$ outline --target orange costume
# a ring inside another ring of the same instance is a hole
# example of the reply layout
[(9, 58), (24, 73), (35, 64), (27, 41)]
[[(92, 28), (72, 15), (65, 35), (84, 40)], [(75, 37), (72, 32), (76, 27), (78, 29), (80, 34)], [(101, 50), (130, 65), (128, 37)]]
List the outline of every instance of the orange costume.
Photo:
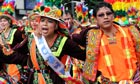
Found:
[[(107, 83), (118, 83), (126, 81), (129, 83), (136, 83), (140, 81), (140, 77), (139, 76), (137, 77), (138, 79), (137, 81), (133, 81), (137, 78), (135, 76), (137, 73), (140, 61), (139, 59), (140, 49), (140, 40), (139, 42), (140, 37), (139, 33), (136, 29), (136, 28), (131, 27), (127, 28), (123, 28), (115, 24), (114, 23), (114, 27), (119, 31), (117, 33), (116, 31), (116, 36), (112, 38), (112, 39), (108, 37), (101, 31), (97, 29), (90, 29), (92, 30), (88, 31), (88, 35), (87, 52), (87, 56), (86, 61), (84, 67), (84, 72), (83, 74), (86, 79), (93, 81), (98, 81), (96, 80), (97, 76), (97, 70), (101, 72), (100, 76), (98, 76), (101, 80), (100, 81), (102, 84), (107, 81), (111, 81)], [(106, 79), (108, 80), (103, 80)]]

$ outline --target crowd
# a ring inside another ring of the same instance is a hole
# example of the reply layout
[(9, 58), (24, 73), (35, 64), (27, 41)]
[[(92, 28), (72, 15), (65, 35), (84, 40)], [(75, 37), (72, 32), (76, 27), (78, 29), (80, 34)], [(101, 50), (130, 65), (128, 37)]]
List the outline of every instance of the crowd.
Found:
[(62, 11), (56, 6), (45, 5), (41, 6), (39, 11), (33, 10), (31, 13), (19, 20), (16, 20), (16, 18), (9, 14), (8, 11), (4, 12), (0, 15), (0, 84), (140, 84), (140, 38), (139, 27), (136, 23), (123, 26), (116, 22), (114, 22), (115, 17), (115, 13), (113, 9), (111, 4), (103, 1), (95, 5), (93, 9), (94, 23), (90, 22), (90, 20), (84, 21), (83, 23), (75, 19), (72, 14), (69, 10)]

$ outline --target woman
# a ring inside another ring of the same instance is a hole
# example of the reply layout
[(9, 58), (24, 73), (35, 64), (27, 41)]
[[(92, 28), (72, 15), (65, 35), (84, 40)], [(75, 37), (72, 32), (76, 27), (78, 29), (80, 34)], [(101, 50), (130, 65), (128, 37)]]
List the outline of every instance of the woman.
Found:
[[(67, 35), (68, 33), (64, 27), (65, 27), (64, 23), (63, 25), (60, 19), (61, 13), (59, 9), (54, 6), (55, 7), (44, 7), (44, 11), (43, 9), (40, 16), (40, 22), (39, 26), (35, 32), (33, 37), (29, 42), (31, 46), (30, 47), (30, 51), (32, 66), (30, 66), (30, 69), (33, 69), (34, 73), (33, 72), (34, 78), (34, 84), (44, 84), (48, 83), (59, 84), (65, 84), (65, 81), (56, 74), (53, 69), (51, 69), (48, 63), (48, 61), (46, 65), (46, 61), (45, 57), (41, 56), (38, 45), (36, 46), (37, 41), (34, 37), (39, 38), (42, 36), (44, 37), (46, 42), (49, 47), (49, 48), (51, 51), (52, 55), (56, 57), (60, 60), (65, 54), (69, 54), (69, 55), (79, 59), (84, 60), (85, 58), (85, 54), (84, 50), (80, 49), (76, 43), (75, 43), (67, 37), (69, 35)], [(40, 79), (43, 75), (42, 82)], [(41, 42), (40, 45), (41, 47)], [(38, 74), (41, 73), (40, 75)]]
[(35, 17), (39, 15), (39, 13), (34, 12), (30, 14), (29, 13), (28, 20), (28, 25), (25, 26), (25, 32), (31, 32), (33, 29), (33, 31), (37, 29), (35, 28), (37, 28), (39, 23), (38, 22), (38, 18)]
[[(28, 48), (26, 44), (27, 44), (27, 41), (25, 45), (24, 42), (28, 40), (25, 39), (24, 41), (24, 38), (21, 37), (23, 36), (22, 32), (20, 32), (17, 28), (19, 27), (15, 26), (15, 19), (11, 16), (7, 14), (3, 14), (1, 15), (0, 16), (0, 24), (1, 28), (0, 39), (1, 48), (4, 55), (9, 56), (12, 54), (14, 53), (12, 52), (18, 52), (22, 54), (25, 54), (26, 56)], [(2, 64), (1, 72), (2, 77), (6, 77), (5, 78), (7, 77), (11, 79), (12, 81), (9, 82), (13, 83), (18, 83), (16, 82), (20, 81), (21, 77), (21, 70), (22, 66), (21, 65), (11, 64)], [(20, 63), (23, 65), (26, 65), (24, 64)], [(8, 75), (5, 75), (6, 74)]]
[[(28, 83), (26, 84), (65, 84), (65, 76), (63, 80), (64, 71), (64, 67), (63, 65), (59, 60), (66, 54), (67, 54), (74, 57), (78, 59), (85, 60), (85, 52), (75, 43), (71, 40), (69, 39), (67, 30), (66, 30), (65, 26), (61, 21), (60, 19), (59, 19), (61, 15), (61, 11), (57, 8), (54, 6), (52, 7), (44, 7), (44, 8), (38, 17), (39, 19), (39, 24), (37, 29), (33, 32), (29, 38), (29, 42), (30, 56), (27, 63), (28, 67), (28, 69), (27, 67), (29, 77), (28, 78)], [(23, 60), (28, 60), (24, 57), (22, 56), (25, 56), (20, 54), (22, 53), (15, 52), (9, 57), (13, 57), (16, 59), (12, 59), (10, 60), (13, 62), (17, 61), (17, 63), (23, 62), (27, 62)], [(10, 58), (3, 56), (1, 52), (0, 53), (1, 54), (0, 56), (1, 58), (0, 60), (1, 61), (5, 62), (3, 61), (5, 60), (1, 60), (2, 59), (10, 59)], [(48, 44), (47, 50), (45, 50), (44, 49)], [(46, 58), (43, 53), (48, 56)], [(46, 44), (44, 45), (42, 47), (42, 44)], [(41, 40), (43, 37), (43, 41)], [(43, 50), (42, 52), (41, 53), (42, 48)], [(21, 62), (21, 58), (23, 59)], [(39, 43), (39, 44), (36, 43), (40, 42)], [(18, 56), (19, 54), (20, 56), (20, 57)]]

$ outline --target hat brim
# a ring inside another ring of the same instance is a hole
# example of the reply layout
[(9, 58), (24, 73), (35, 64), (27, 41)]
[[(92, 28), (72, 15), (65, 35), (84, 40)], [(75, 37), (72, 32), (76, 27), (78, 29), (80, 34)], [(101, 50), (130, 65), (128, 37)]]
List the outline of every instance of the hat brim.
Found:
[(28, 19), (32, 19), (32, 17), (38, 17), (39, 15), (39, 13), (32, 13), (28, 15)]
[(1, 16), (0, 14), (0, 17), (4, 17), (3, 16), (7, 17), (12, 20), (12, 24), (17, 24), (17, 20), (13, 17), (10, 15), (6, 14), (2, 14)]
[(65, 22), (61, 19), (56, 18), (49, 16), (39, 15), (40, 17), (44, 17), (49, 18), (55, 20), (59, 22)]

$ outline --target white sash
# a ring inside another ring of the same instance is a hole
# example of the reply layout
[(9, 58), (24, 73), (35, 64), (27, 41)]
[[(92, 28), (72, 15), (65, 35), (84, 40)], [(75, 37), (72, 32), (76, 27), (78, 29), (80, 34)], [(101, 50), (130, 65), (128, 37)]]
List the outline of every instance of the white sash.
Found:
[(69, 81), (70, 83), (79, 84), (83, 84), (83, 82), (79, 80), (75, 79), (74, 79), (69, 75), (65, 73), (63, 62), (62, 64), (60, 60), (59, 62), (59, 59), (58, 59), (54, 56), (53, 55), (44, 37), (44, 36), (39, 37), (38, 39), (37, 35), (36, 37), (34, 33), (32, 33), (35, 39), (37, 47), (41, 55), (46, 62), (47, 60), (48, 65), (62, 78), (67, 82)]
[(36, 44), (39, 51), (44, 60), (47, 61), (48, 64), (56, 73), (65, 75), (64, 66), (62, 62), (54, 56), (53, 55), (44, 37), (44, 36), (39, 37), (39, 38), (36, 36), (35, 36), (34, 32), (33, 35), (35, 39)]

